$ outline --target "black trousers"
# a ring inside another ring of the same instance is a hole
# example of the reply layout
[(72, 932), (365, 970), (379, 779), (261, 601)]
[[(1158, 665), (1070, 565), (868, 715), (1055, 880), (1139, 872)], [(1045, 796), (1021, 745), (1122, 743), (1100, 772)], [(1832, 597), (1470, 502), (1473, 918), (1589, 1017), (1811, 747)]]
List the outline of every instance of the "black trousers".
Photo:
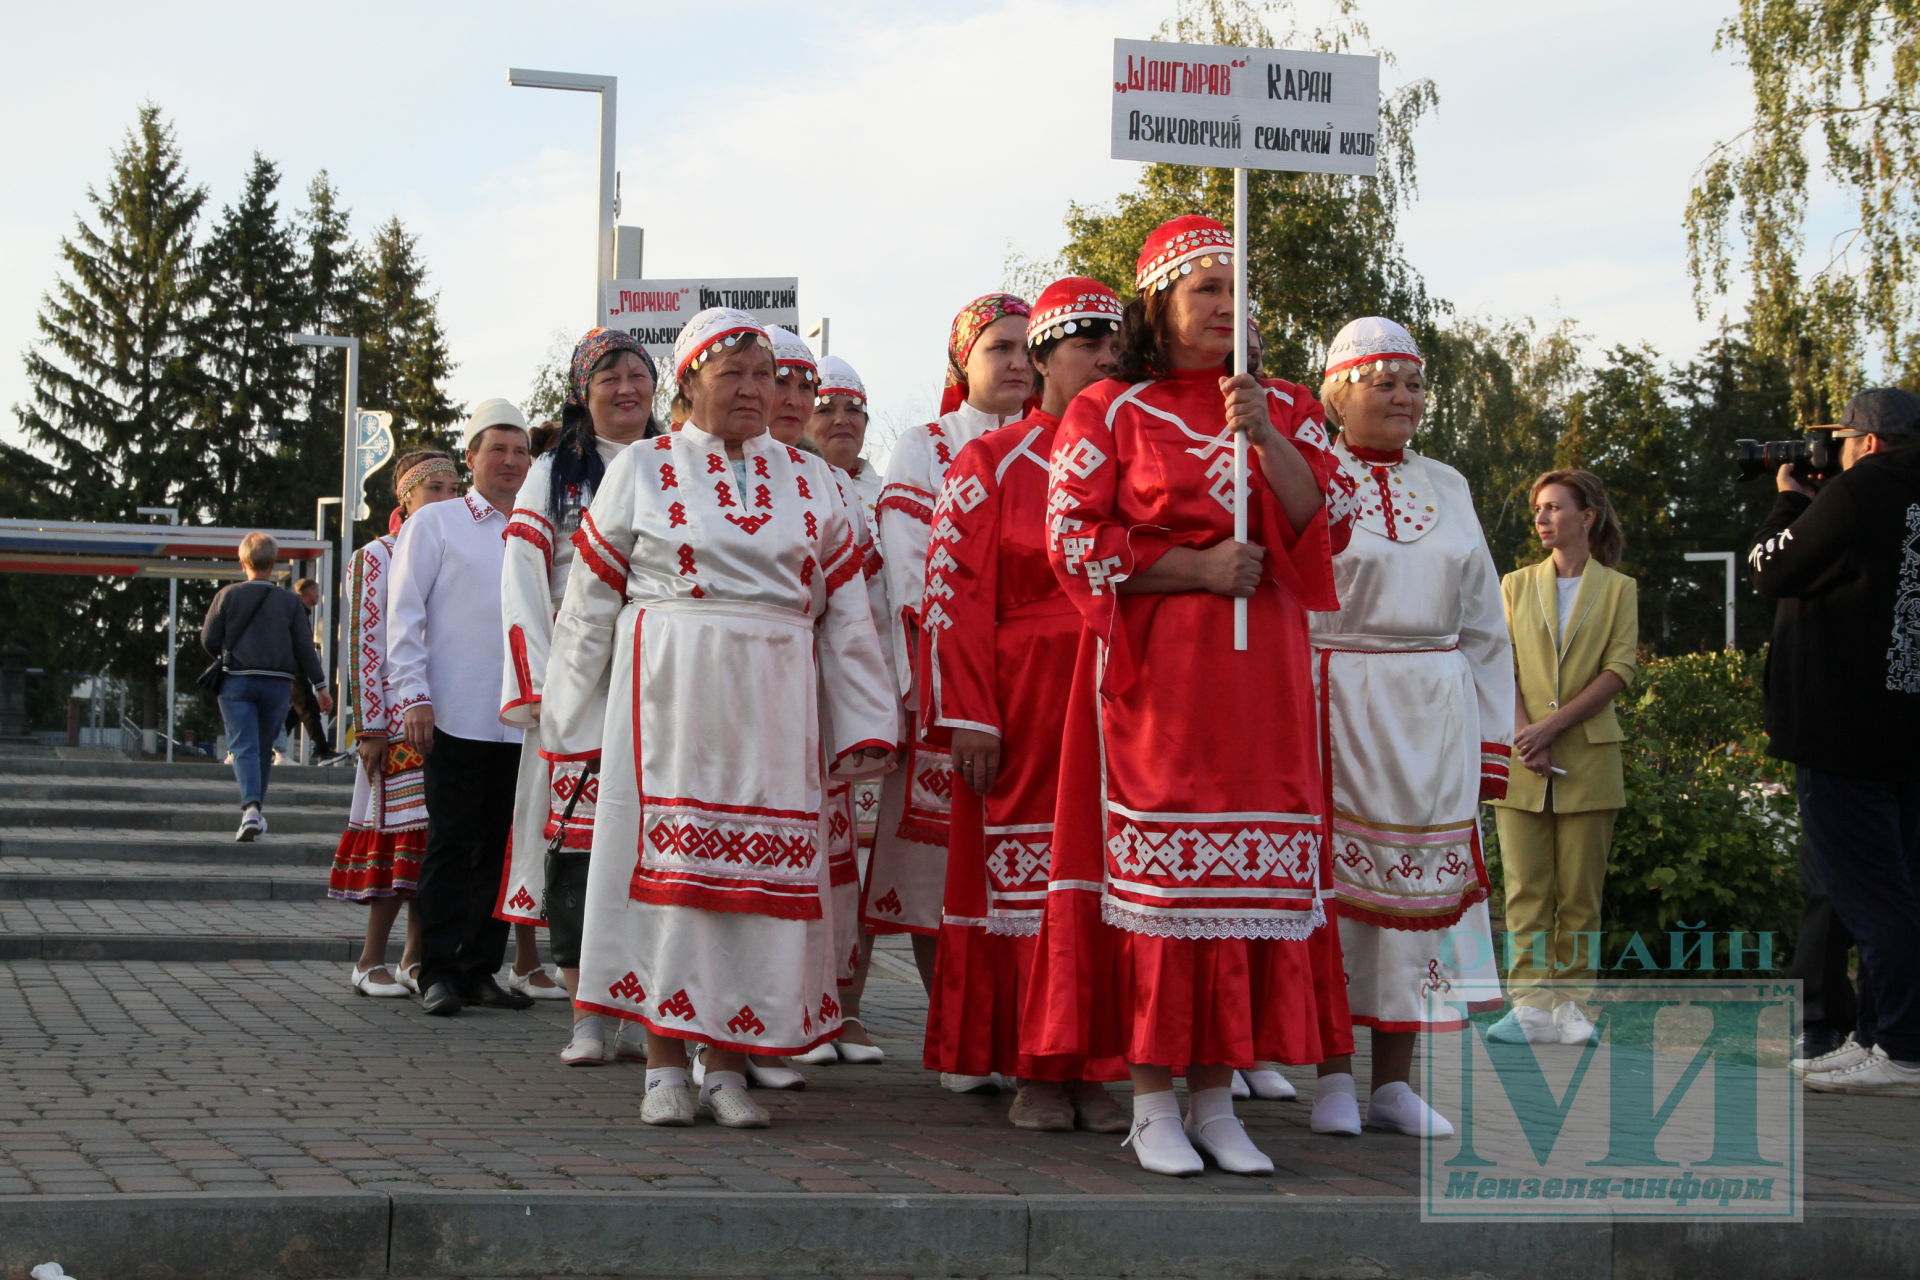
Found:
[(1853, 935), (1861, 957), (1861, 1022), (1873, 1029), (1872, 1040), (1892, 1058), (1903, 1063), (1920, 1062), (1920, 782), (1887, 783), (1843, 776), (1798, 766), (1796, 780), (1803, 828), (1815, 866), (1841, 922)]
[(423, 772), (429, 832), (413, 909), (420, 922), (422, 945), (420, 981), (423, 992), (435, 982), (448, 982), (463, 994), (501, 966), (510, 926), (493, 914), (504, 869), (520, 753), (520, 744), (473, 741), (436, 730)]
[(1803, 981), (1803, 1026), (1808, 1029), (1823, 1029), (1842, 1035), (1855, 1029), (1859, 1013), (1847, 965), (1854, 938), (1837, 916), (1803, 832), (1800, 844), (1799, 868), (1803, 897), (1803, 906), (1790, 976)]

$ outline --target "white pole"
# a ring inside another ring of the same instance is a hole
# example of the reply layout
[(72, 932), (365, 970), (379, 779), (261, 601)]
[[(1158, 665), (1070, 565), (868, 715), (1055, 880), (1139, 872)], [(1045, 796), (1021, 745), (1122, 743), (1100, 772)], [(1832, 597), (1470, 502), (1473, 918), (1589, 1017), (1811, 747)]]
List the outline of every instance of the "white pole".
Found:
[[(174, 740), (176, 736), (177, 662), (178, 576), (169, 576), (168, 655), (166, 675), (166, 762), (174, 762)], [(166, 515), (171, 525), (178, 526), (181, 522), (179, 507), (142, 507), (137, 509), (139, 514)]]
[(600, 158), (598, 247), (597, 272), (590, 323), (595, 326), (601, 324), (606, 313), (605, 282), (615, 278), (615, 228), (617, 212), (617, 181), (615, 144), (617, 79), (608, 76), (600, 93), (600, 119), (599, 136)]
[(1724, 592), (1724, 648), (1731, 649), (1736, 648), (1736, 554), (1730, 551), (1685, 553), (1684, 558), (1690, 562), (1719, 562), (1723, 564), (1725, 577)]
[[(1247, 229), (1248, 171), (1237, 167), (1234, 172), (1233, 258), (1234, 280), (1234, 328), (1233, 369), (1237, 375), (1248, 370), (1248, 303)], [(1242, 545), (1248, 541), (1248, 449), (1247, 432), (1233, 432), (1234, 540)], [(1241, 597), (1234, 600), (1234, 650), (1245, 651), (1248, 647), (1248, 602)]]

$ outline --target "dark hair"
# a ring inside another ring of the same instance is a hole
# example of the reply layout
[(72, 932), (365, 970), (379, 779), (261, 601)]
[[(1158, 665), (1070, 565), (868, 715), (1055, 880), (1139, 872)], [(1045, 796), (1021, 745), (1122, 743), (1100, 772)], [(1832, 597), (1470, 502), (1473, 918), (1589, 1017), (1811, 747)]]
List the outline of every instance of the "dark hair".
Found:
[(1596, 475), (1585, 470), (1561, 469), (1545, 473), (1536, 478), (1529, 488), (1529, 508), (1542, 488), (1558, 484), (1570, 490), (1583, 510), (1595, 512), (1595, 521), (1588, 535), (1589, 550), (1594, 559), (1610, 569), (1618, 566), (1625, 543), (1624, 531), (1609, 499), (1604, 485)]
[(1119, 347), (1115, 376), (1123, 381), (1136, 382), (1167, 377), (1173, 366), (1167, 352), (1162, 328), (1169, 289), (1162, 289), (1130, 300), (1125, 304), (1120, 330)]
[[(1040, 342), (1029, 346), (1027, 352), (1034, 379), (1034, 395), (1036, 400), (1044, 398), (1046, 387), (1046, 376), (1039, 366), (1040, 361), (1050, 359), (1059, 346), (1070, 339), (1090, 336), (1099, 337), (1105, 335), (1092, 327), (1102, 323), (1098, 320), (1086, 321), (1082, 320), (1075, 333), (1046, 338)], [(1115, 331), (1121, 330), (1121, 322), (1110, 319), (1105, 322)]]
[(556, 418), (536, 424), (529, 429), (529, 445), (530, 455), (536, 458), (552, 448), (561, 428), (561, 423)]
[[(604, 477), (605, 463), (597, 449), (597, 438), (586, 406), (569, 403), (563, 407), (559, 430), (548, 450), (552, 455), (546, 506), (548, 516), (557, 528), (562, 524), (568, 505), (584, 508)], [(589, 376), (609, 366), (620, 357), (635, 353), (624, 347), (607, 352), (589, 369)], [(649, 404), (648, 419), (642, 438), (662, 435), (662, 428)]]

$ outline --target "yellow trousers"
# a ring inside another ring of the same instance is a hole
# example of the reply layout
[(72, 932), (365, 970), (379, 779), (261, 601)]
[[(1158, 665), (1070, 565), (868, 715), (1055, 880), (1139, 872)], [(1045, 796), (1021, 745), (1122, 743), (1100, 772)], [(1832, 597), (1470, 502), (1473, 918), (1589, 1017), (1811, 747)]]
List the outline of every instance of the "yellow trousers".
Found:
[[(1569, 813), (1537, 812), (1494, 806), (1506, 892), (1505, 921), (1512, 964), (1507, 973), (1508, 994), (1515, 1002), (1549, 1010), (1562, 1001), (1586, 999), (1590, 992), (1601, 926), (1601, 901), (1611, 837), (1618, 810), (1611, 809)], [(1578, 936), (1592, 934), (1583, 944)], [(1551, 968), (1540, 962), (1550, 957)]]

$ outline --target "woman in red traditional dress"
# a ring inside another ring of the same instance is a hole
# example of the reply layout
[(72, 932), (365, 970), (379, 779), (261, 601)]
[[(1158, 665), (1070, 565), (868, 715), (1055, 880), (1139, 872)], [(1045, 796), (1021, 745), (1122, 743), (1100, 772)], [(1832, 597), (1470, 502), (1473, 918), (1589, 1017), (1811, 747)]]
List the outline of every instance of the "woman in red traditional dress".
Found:
[(403, 521), (423, 506), (460, 495), (458, 472), (450, 456), (435, 449), (403, 454), (393, 469), (396, 504), (389, 518), (389, 533), (357, 550), (349, 567), (347, 606), (353, 659), (343, 663), (343, 711), (348, 738), (357, 752), (350, 822), (336, 849), (327, 896), (368, 905), (368, 917), (362, 953), (352, 970), (351, 985), (364, 995), (401, 999), (413, 991), (419, 944), (411, 913), (398, 977), (387, 970), (385, 954), (394, 920), (416, 889), (426, 834), (422, 757), (406, 745), (393, 722), (386, 678), (386, 628), (388, 585), (394, 542)]
[(1033, 951), (1046, 895), (1065, 705), (1059, 693), (1070, 684), (1082, 629), (1080, 615), (1054, 575), (1046, 547), (1047, 467), (1060, 417), (1082, 389), (1112, 374), (1122, 305), (1109, 288), (1089, 278), (1069, 277), (1049, 286), (1037, 302), (1025, 339), (1036, 371), (1045, 380), (1041, 407), (1026, 418), (992, 430), (960, 451), (946, 476), (929, 546), (918, 669), (931, 674), (922, 684), (919, 716), (929, 742), (950, 748), (955, 773), (940, 941), (925, 1044), (925, 1066), (951, 1075), (984, 1076), (997, 1072), (1020, 1081), (1008, 1118), (1023, 1129), (1125, 1132), (1129, 1121), (1097, 1080), (1120, 1077), (1118, 1058), (1093, 1066), (1075, 1057), (1040, 1058), (1020, 1051), (1019, 994)]
[[(1023, 1014), (1023, 1049), (1032, 1054), (1120, 1055), (1129, 1065), (1135, 1096), (1130, 1141), (1144, 1168), (1174, 1175), (1200, 1172), (1203, 1151), (1231, 1173), (1272, 1172), (1232, 1112), (1230, 1074), (1259, 1060), (1308, 1064), (1352, 1048), (1337, 932), (1328, 926), (1324, 796), (1317, 754), (1306, 611), (1334, 606), (1332, 555), (1347, 539), (1354, 490), (1330, 457), (1318, 402), (1301, 386), (1222, 372), (1234, 342), (1231, 236), (1213, 219), (1189, 215), (1161, 225), (1143, 247), (1123, 331), (1118, 375), (1085, 391), (1066, 412), (1051, 459), (1047, 536), (1054, 569), (1086, 621), (1068, 706), (1049, 893)], [(1249, 441), (1248, 544), (1234, 543), (1234, 434)], [(1248, 601), (1248, 648), (1234, 650), (1234, 599)], [(1184, 1072), (1191, 1104), (1183, 1126), (1171, 1085)]]

